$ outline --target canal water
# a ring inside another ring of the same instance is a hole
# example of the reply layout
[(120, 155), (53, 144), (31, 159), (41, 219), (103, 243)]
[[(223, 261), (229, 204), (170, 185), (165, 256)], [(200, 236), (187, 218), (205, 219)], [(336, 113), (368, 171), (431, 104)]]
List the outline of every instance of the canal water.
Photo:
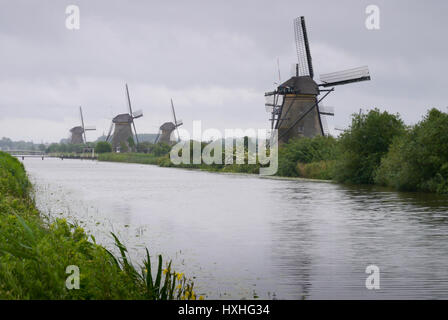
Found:
[[(417, 193), (399, 193), (377, 188), (353, 188), (325, 182), (267, 179), (256, 176), (222, 174), (135, 164), (72, 160), (26, 158), (23, 162), (35, 186), (36, 202), (41, 211), (53, 218), (66, 217), (69, 221), (78, 223), (106, 247), (112, 248), (111, 230), (129, 247), (133, 263), (142, 262), (145, 246), (153, 256), (160, 253), (166, 258), (172, 259), (176, 270), (184, 273), (194, 280), (197, 293), (216, 299), (249, 299), (253, 298), (280, 299), (448, 299), (448, 197)], [(366, 268), (369, 264), (379, 267), (380, 289), (366, 289)]]

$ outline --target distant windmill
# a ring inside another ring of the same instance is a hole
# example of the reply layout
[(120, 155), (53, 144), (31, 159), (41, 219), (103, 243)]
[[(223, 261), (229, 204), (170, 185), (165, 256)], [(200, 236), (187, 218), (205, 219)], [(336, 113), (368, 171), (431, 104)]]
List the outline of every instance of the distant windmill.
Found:
[[(334, 91), (334, 88), (326, 89), (324, 88), (361, 81), (370, 80), (370, 74), (367, 66), (348, 70), (321, 75), (319, 84), (314, 81), (314, 72), (304, 17), (299, 17), (294, 20), (294, 28), (298, 60), (298, 64), (295, 65), (295, 75), (285, 82), (277, 87), (275, 91), (265, 93), (266, 101), (266, 109), (271, 115), (271, 129), (278, 129), (278, 137), (280, 142), (287, 142), (289, 139), (297, 137), (312, 137), (318, 135), (324, 135), (327, 133), (322, 121), (322, 115), (330, 116), (335, 114), (333, 111), (323, 110), (319, 104), (321, 101)], [(324, 92), (322, 97), (317, 97)]]
[(177, 120), (174, 107), (173, 101), (171, 98), (171, 107), (173, 119), (173, 122), (165, 122), (161, 127), (160, 126), (159, 133), (156, 139), (156, 143), (164, 143), (169, 144), (172, 142), (171, 139), (171, 135), (176, 129), (177, 133), (177, 141), (180, 141), (180, 135), (179, 137), (178, 127), (179, 127), (183, 124), (182, 120)]
[(85, 126), (84, 123), (83, 115), (81, 105), (79, 108), (80, 114), (80, 116), (81, 126), (76, 126), (70, 129), (71, 136), (70, 139), (70, 143), (73, 144), (82, 144), (87, 143), (86, 136), (86, 131), (91, 131), (96, 130), (96, 128), (92, 126)]
[[(114, 117), (111, 124), (106, 140), (107, 142), (111, 142), (113, 150), (122, 152), (121, 148), (124, 144), (130, 152), (134, 147), (130, 144), (131, 140), (135, 145), (139, 143), (136, 129), (134, 120), (143, 116), (141, 109), (133, 113), (132, 109), (129, 92), (128, 86), (126, 83), (126, 98), (128, 106), (129, 113), (120, 114)], [(135, 139), (132, 131), (132, 126), (135, 134)]]

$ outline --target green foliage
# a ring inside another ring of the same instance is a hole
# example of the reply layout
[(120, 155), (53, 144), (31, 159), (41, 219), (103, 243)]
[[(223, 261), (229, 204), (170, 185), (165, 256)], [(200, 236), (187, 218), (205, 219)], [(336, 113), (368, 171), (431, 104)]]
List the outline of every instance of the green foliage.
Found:
[(110, 143), (103, 141), (101, 141), (96, 144), (95, 151), (97, 153), (103, 153), (112, 152), (112, 147)]
[(381, 112), (377, 109), (373, 109), (366, 114), (357, 114), (353, 115), (352, 123), (350, 129), (343, 133), (339, 139), (340, 153), (337, 161), (335, 165), (334, 177), (337, 181), (341, 182), (357, 184), (373, 184), (375, 173), (380, 164), (382, 157), (386, 154), (393, 139), (397, 136), (403, 135), (405, 131), (405, 127), (399, 115), (389, 114), (387, 111)]
[(148, 142), (142, 142), (137, 145), (137, 152), (142, 153), (147, 153), (152, 154), (156, 156), (161, 156), (165, 155), (169, 153), (171, 149), (171, 146), (167, 144), (163, 143), (159, 143), (155, 144)]
[(127, 143), (123, 141), (120, 144), (120, 152), (124, 152), (123, 153), (130, 151)]
[(150, 164), (154, 164), (154, 165), (158, 164), (159, 158), (153, 154), (137, 153), (104, 153), (102, 154), (98, 154), (98, 160), (101, 161), (118, 162), (129, 163)]
[(17, 141), (13, 141), (9, 138), (3, 137), (0, 141), (0, 150), (33, 150), (31, 151), (41, 150), (42, 152), (42, 146), (45, 150), (45, 145), (39, 145), (32, 143), (34, 142)]
[(375, 182), (379, 184), (393, 187), (400, 190), (405, 190), (414, 191), (418, 190), (442, 193), (448, 193), (448, 114), (435, 109), (430, 110), (422, 121), (410, 129), (405, 135), (398, 137), (394, 140), (388, 153), (383, 159), (375, 177)]
[(45, 151), (50, 154), (63, 153), (74, 153), (78, 154), (82, 153), (85, 148), (87, 147), (91, 147), (92, 148), (96, 146), (92, 143), (82, 144), (74, 144), (56, 143), (52, 143), (47, 147)]
[(297, 172), (300, 177), (305, 178), (311, 179), (332, 180), (334, 171), (335, 160), (325, 160), (323, 161), (319, 161), (308, 163), (298, 163), (296, 169)]
[[(29, 193), (31, 187), (22, 164), (15, 158), (0, 151), (0, 299), (196, 299), (192, 282), (187, 280), (183, 275), (171, 271), (171, 261), (164, 272), (160, 271), (162, 264), (162, 257), (158, 256), (159, 263), (156, 275), (156, 282), (152, 281), (150, 256), (147, 250), (147, 256), (140, 269), (134, 266), (127, 255), (127, 249), (114, 234), (115, 244), (120, 254), (118, 258), (101, 246), (95, 243), (94, 238), (87, 235), (82, 228), (61, 219), (51, 222), (45, 220), (36, 209)], [(80, 268), (80, 290), (69, 290), (66, 286), (67, 275), (66, 268), (72, 264)]]
[(296, 170), (298, 163), (306, 164), (328, 160), (335, 160), (337, 153), (337, 142), (335, 138), (322, 136), (318, 136), (313, 138), (303, 138), (293, 139), (279, 148), (279, 162), (278, 175), (283, 176), (294, 177), (301, 176), (300, 172)]

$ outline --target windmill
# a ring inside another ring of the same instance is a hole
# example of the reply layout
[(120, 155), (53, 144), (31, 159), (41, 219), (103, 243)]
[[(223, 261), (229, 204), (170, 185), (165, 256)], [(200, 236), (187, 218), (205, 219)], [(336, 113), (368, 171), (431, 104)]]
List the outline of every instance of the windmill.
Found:
[(70, 139), (70, 143), (73, 144), (82, 144), (87, 143), (86, 136), (86, 131), (91, 131), (96, 130), (96, 128), (92, 126), (85, 126), (84, 123), (83, 115), (82, 111), (82, 107), (81, 106), (79, 107), (80, 115), (81, 126), (76, 126), (70, 129), (71, 136)]
[(326, 110), (320, 106), (321, 101), (334, 91), (334, 86), (347, 84), (355, 82), (370, 80), (370, 74), (367, 66), (336, 72), (320, 75), (320, 83), (318, 84), (314, 79), (314, 73), (311, 56), (304, 16), (294, 19), (294, 30), (298, 62), (295, 66), (295, 75), (285, 82), (279, 85), (274, 91), (265, 93), (266, 101), (266, 109), (271, 115), (271, 129), (277, 129), (279, 142), (287, 142), (289, 139), (297, 137), (310, 137), (326, 134), (326, 130), (322, 120), (322, 116), (331, 116), (335, 113), (331, 110)]
[[(111, 142), (113, 150), (119, 152), (125, 150), (121, 150), (124, 145), (131, 152), (134, 148), (135, 144), (139, 143), (135, 124), (134, 120), (143, 116), (141, 109), (133, 113), (132, 109), (129, 92), (128, 86), (126, 83), (126, 98), (128, 106), (129, 113), (125, 113), (115, 116), (112, 120), (108, 133), (106, 140), (107, 142)], [(132, 131), (132, 127), (134, 130), (134, 134)], [(134, 135), (135, 133), (135, 141), (134, 139)]]
[(166, 122), (161, 125), (159, 131), (159, 133), (156, 139), (155, 143), (164, 143), (169, 144), (173, 141), (171, 139), (171, 135), (176, 129), (177, 133), (177, 141), (180, 141), (180, 135), (179, 137), (178, 127), (179, 127), (183, 124), (182, 120), (177, 120), (174, 106), (173, 101), (171, 98), (171, 109), (173, 118), (173, 122)]

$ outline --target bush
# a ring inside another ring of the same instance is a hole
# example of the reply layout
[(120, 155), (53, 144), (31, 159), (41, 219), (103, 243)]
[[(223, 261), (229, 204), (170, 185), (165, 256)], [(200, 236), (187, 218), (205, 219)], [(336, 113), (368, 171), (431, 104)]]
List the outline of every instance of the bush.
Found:
[(318, 136), (313, 138), (303, 138), (293, 139), (279, 148), (279, 166), (277, 175), (293, 177), (300, 176), (300, 173), (296, 170), (298, 163), (306, 164), (309, 163), (335, 159), (337, 154), (337, 141), (332, 137)]
[(296, 170), (299, 176), (305, 178), (311, 179), (315, 179), (332, 180), (333, 176), (335, 160), (328, 160), (326, 161), (321, 161), (309, 163), (298, 163)]
[(399, 190), (405, 190), (414, 191), (418, 190), (442, 193), (448, 193), (448, 114), (435, 109), (430, 110), (422, 121), (410, 129), (406, 134), (395, 139), (388, 153), (383, 159), (379, 168), (376, 173), (375, 182), (379, 184), (393, 187)]
[(110, 143), (102, 141), (101, 141), (96, 144), (95, 151), (97, 153), (103, 153), (112, 152), (112, 147)]
[(339, 139), (339, 156), (335, 165), (334, 177), (337, 181), (341, 182), (357, 184), (370, 184), (374, 183), (375, 172), (381, 163), (381, 159), (388, 151), (393, 139), (397, 136), (403, 135), (405, 131), (405, 127), (398, 114), (394, 115), (385, 111), (381, 113), (379, 109), (374, 109), (365, 114), (353, 114), (352, 123), (348, 131), (344, 132)]

